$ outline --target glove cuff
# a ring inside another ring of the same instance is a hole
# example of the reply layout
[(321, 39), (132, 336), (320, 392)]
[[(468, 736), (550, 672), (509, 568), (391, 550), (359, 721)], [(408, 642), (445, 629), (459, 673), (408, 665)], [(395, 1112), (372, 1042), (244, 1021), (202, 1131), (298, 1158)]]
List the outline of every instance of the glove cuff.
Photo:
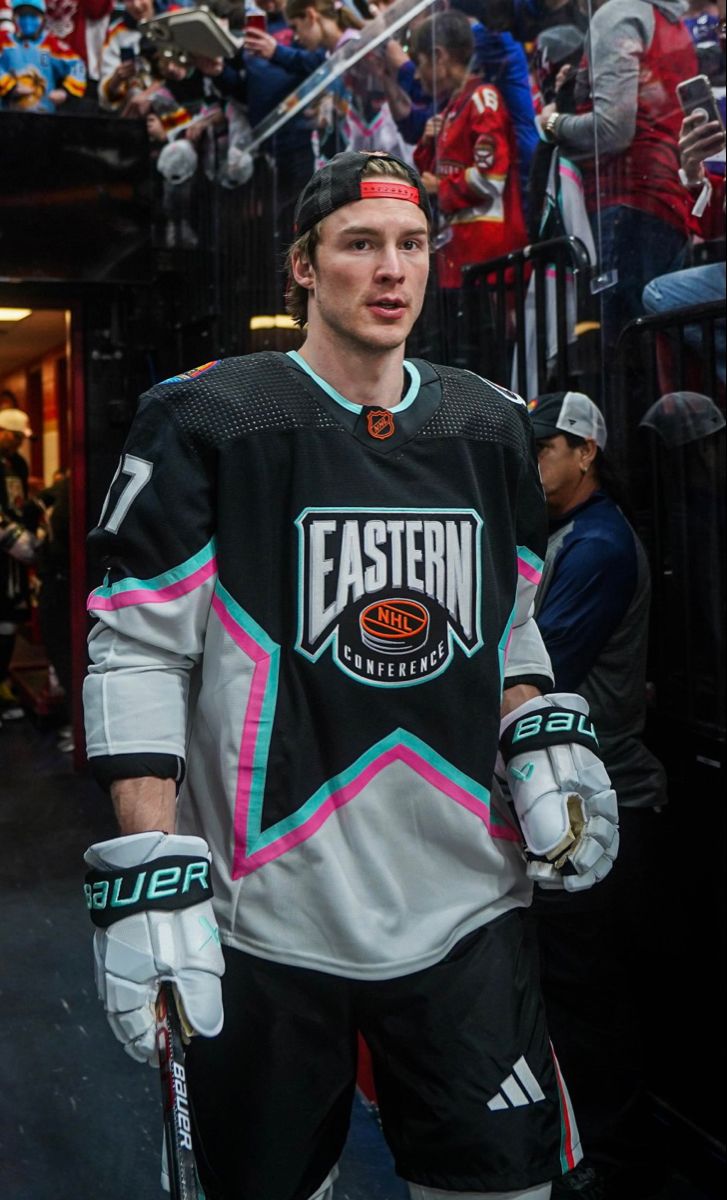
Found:
[(166, 834), (157, 831), (118, 838), (91, 846), (84, 857), (91, 869), (85, 874), (84, 895), (92, 922), (98, 927), (107, 928), (117, 921), (142, 911), (172, 911), (189, 907), (211, 899), (213, 894), (210, 876), (210, 856), (206, 841), (200, 838)]
[[(553, 704), (554, 697), (543, 697), (538, 700), (529, 701), (510, 714), (502, 721), (499, 748), (505, 766), (518, 754), (529, 754), (552, 746), (581, 744), (600, 757), (598, 741), (593, 724), (586, 713), (579, 709)], [(563, 695), (562, 700), (579, 700), (584, 704), (580, 697)]]

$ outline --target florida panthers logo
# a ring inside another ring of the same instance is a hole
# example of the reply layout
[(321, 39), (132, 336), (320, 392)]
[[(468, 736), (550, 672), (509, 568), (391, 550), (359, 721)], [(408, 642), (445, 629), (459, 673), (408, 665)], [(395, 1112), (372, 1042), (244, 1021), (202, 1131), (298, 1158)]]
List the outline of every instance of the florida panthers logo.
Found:
[(468, 657), (481, 648), (481, 518), (471, 510), (367, 509), (306, 509), (296, 521), (299, 537), (299, 601), (297, 651), (315, 663), (328, 648), (337, 667), (363, 684), (381, 687), (404, 687), (425, 682), (441, 674), (450, 664), (457, 644)]

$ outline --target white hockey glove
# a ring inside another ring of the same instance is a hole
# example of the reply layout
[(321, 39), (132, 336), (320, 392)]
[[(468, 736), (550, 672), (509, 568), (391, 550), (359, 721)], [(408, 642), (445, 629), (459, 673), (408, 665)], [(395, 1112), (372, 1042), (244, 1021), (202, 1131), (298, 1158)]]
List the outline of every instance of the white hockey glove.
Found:
[(97, 927), (94, 938), (96, 984), (112, 1030), (132, 1058), (156, 1066), (155, 1004), (161, 980), (170, 980), (174, 984), (183, 1019), (190, 1030), (210, 1038), (220, 1032), (223, 1024), (221, 982), (224, 966), (217, 924), (211, 905), (210, 856), (207, 844), (202, 838), (151, 832), (120, 837), (92, 845), (83, 857), (90, 869), (83, 888), (92, 921)]
[(501, 723), (497, 773), (505, 779), (525, 842), (528, 876), (544, 888), (578, 891), (589, 888), (609, 873), (616, 857), (619, 843), (617, 801), (607, 772), (594, 751), (598, 745), (586, 701), (577, 694), (557, 693), (531, 699), (506, 716)]

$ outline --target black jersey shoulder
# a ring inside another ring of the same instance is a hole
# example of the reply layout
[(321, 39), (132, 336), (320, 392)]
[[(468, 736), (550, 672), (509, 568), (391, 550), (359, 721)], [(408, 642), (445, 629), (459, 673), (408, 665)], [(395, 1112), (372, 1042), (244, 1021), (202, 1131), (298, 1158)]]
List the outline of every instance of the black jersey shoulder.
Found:
[(244, 356), (223, 359), (158, 384), (141, 398), (142, 407), (158, 404), (163, 405), (186, 437), (199, 448), (218, 446), (246, 435), (271, 431), (281, 432), (301, 427), (336, 428), (336, 422), (299, 383), (294, 372), (288, 369), (286, 356), (277, 352), (261, 352)]
[(438, 375), (442, 385), (443, 403), (422, 431), (422, 437), (462, 437), (480, 441), (496, 442), (523, 456), (527, 455), (532, 439), (530, 421), (525, 403), (513, 393), (469, 371), (438, 364), (431, 364), (413, 360), (425, 380), (424, 368)]

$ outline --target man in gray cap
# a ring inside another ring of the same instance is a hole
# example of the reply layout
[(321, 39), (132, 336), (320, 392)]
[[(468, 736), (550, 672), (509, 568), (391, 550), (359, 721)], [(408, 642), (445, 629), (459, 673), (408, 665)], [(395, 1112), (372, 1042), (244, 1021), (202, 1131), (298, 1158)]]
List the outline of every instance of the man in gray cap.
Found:
[(607, 429), (599, 408), (581, 392), (558, 392), (536, 397), (529, 406), (550, 520), (543, 576), (536, 598), (536, 619), (552, 662), (556, 689), (578, 692), (587, 699), (598, 730), (601, 753), (618, 795), (622, 840), (619, 861), (604, 886), (563, 906), (553, 892), (536, 892), (533, 905), (541, 949), (542, 981), (550, 1030), (571, 1089), (586, 1152), (583, 1164), (554, 1184), (553, 1197), (577, 1197), (581, 1200), (643, 1200), (652, 1195), (656, 1157), (650, 1147), (644, 1090), (639, 1003), (650, 980), (650, 924), (658, 910), (656, 864), (659, 811), (666, 799), (664, 769), (641, 741), (646, 711), (645, 678), (651, 580), (645, 552), (618, 504), (616, 484), (606, 456)]

